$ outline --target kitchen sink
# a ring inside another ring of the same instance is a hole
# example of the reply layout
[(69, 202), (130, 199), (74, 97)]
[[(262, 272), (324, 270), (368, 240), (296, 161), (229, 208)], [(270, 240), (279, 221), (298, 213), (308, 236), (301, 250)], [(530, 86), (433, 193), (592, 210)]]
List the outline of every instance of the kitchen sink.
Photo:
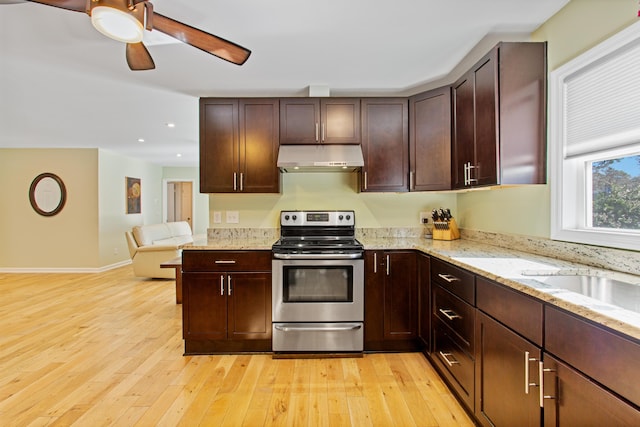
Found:
[(545, 283), (545, 287), (558, 288), (581, 294), (599, 301), (632, 311), (640, 313), (640, 285), (632, 283), (599, 276), (582, 274), (573, 275), (567, 274), (540, 275), (536, 274), (525, 274), (528, 276), (535, 276), (535, 281)]

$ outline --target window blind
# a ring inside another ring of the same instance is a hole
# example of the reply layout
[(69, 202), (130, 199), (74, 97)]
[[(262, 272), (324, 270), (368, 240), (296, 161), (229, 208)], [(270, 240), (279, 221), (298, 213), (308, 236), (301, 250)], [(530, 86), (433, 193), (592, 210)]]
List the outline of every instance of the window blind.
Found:
[(564, 84), (565, 110), (565, 156), (571, 157), (596, 152), (601, 150), (619, 147), (640, 141), (640, 41), (634, 41), (593, 62), (579, 71), (566, 77)]

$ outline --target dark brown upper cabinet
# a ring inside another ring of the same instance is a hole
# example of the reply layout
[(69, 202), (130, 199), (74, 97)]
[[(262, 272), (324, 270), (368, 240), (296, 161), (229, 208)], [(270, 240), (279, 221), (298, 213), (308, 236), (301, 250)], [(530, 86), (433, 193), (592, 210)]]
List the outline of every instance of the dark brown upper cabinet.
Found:
[(420, 191), (447, 190), (451, 189), (451, 88), (447, 86), (413, 96), (409, 99), (410, 129), (409, 137), (410, 145), (410, 168), (409, 185), (410, 191)]
[(380, 192), (385, 191), (399, 192), (408, 191), (409, 154), (408, 133), (408, 103), (406, 98), (362, 98), (362, 147), (364, 162), (364, 166), (360, 174), (360, 191)]
[(286, 98), (280, 100), (280, 144), (360, 144), (361, 140), (360, 121), (360, 99), (352, 98)]
[(280, 173), (276, 165), (278, 152), (279, 130), (279, 100), (265, 98), (247, 99), (200, 98), (200, 193), (280, 193)]
[(513, 184), (540, 184), (546, 182), (546, 99), (547, 85), (546, 42), (502, 42), (497, 45), (453, 85), (452, 188), (457, 189), (479, 186)]

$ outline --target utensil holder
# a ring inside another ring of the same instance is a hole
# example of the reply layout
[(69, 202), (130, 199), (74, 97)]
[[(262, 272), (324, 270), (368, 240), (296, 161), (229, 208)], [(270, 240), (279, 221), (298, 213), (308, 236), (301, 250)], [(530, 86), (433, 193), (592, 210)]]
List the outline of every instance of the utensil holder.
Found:
[(456, 222), (454, 218), (449, 219), (451, 220), (445, 221), (434, 221), (433, 223), (432, 238), (435, 240), (455, 240), (460, 238), (460, 233)]

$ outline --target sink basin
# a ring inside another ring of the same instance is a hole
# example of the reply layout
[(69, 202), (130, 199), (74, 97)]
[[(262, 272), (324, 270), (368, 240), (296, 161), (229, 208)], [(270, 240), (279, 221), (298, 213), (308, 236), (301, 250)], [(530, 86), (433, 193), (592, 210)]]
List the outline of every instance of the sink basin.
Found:
[(535, 277), (536, 281), (541, 282), (553, 288), (558, 288), (581, 294), (599, 301), (639, 313), (640, 313), (640, 285), (626, 282), (609, 278), (590, 275), (540, 275)]

